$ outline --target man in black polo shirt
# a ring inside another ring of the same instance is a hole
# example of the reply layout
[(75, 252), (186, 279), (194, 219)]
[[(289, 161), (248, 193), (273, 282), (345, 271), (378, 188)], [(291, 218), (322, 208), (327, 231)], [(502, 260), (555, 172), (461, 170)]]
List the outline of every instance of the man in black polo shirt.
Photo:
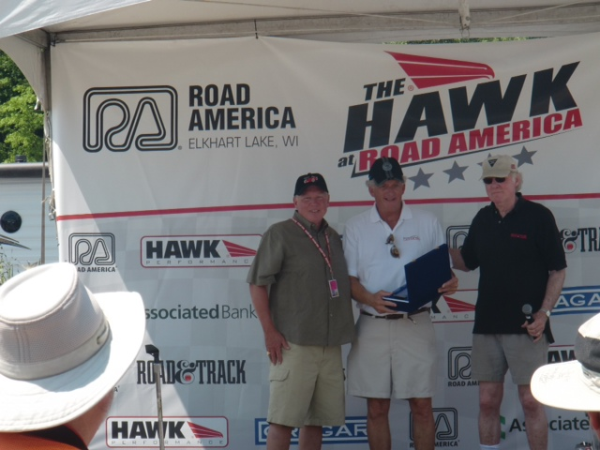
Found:
[[(547, 450), (548, 430), (544, 407), (531, 394), (530, 381), (534, 371), (546, 362), (548, 345), (553, 342), (549, 321), (550, 314), (561, 292), (565, 277), (566, 261), (558, 230), (552, 213), (544, 206), (524, 199), (519, 192), (522, 184), (522, 176), (517, 170), (516, 162), (510, 155), (489, 156), (482, 164), (484, 186), (492, 204), (481, 209), (474, 218), (462, 249), (451, 249), (454, 268), (466, 271), (480, 268), (480, 276), (474, 328), (472, 356), (472, 377), (479, 381), (479, 432), (481, 449), (500, 449), (500, 408), (503, 396), (504, 376), (509, 368), (514, 382), (518, 385), (519, 398), (524, 412), (528, 442), (531, 449)], [(529, 314), (524, 313), (530, 307)]]

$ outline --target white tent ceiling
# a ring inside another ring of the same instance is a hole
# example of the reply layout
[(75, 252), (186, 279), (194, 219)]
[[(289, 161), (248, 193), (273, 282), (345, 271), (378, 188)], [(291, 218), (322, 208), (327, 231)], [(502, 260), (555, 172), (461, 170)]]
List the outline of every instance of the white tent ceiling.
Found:
[(600, 1), (519, 0), (214, 0), (1, 0), (0, 5), (0, 48), (8, 53), (21, 68), (47, 107), (46, 93), (49, 81), (43, 70), (49, 64), (47, 53), (38, 51), (63, 42), (109, 40), (203, 38), (245, 36), (287, 36), (297, 38), (347, 42), (386, 42), (415, 40), (529, 36), (545, 37), (595, 32), (600, 30)]
[[(90, 2), (86, 0), (3, 0), (0, 5), (0, 38), (37, 30), (57, 42), (68, 40), (87, 40), (237, 36), (250, 34), (303, 37), (324, 40), (371, 42), (441, 38), (500, 36), (550, 36), (598, 31), (600, 23), (600, 2), (591, 0), (571, 2), (555, 0), (286, 0), (103, 0)], [(470, 17), (470, 30), (462, 32), (459, 10)]]

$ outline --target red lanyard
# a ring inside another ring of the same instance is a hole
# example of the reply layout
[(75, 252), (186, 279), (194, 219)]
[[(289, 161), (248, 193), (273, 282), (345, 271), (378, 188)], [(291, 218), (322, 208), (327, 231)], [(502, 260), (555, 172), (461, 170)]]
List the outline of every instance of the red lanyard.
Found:
[[(329, 255), (328, 257), (325, 253), (319, 244), (310, 233), (299, 221), (294, 218), (292, 218), (295, 224), (299, 226), (309, 238), (322, 255), (330, 271), (331, 277), (333, 280), (333, 270)], [(324, 233), (327, 245), (328, 253), (331, 256), (331, 251), (329, 238), (327, 232)]]

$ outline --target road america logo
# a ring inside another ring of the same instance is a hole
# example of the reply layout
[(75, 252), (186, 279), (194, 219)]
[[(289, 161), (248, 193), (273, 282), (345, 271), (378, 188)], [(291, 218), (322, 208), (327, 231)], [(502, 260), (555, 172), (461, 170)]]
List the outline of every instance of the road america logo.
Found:
[(196, 267), (200, 268), (219, 267), (249, 267), (253, 261), (260, 243), (261, 235), (185, 235), (183, 236), (149, 236), (141, 238), (141, 266), (149, 268), (183, 268)]
[(133, 148), (142, 151), (166, 151), (174, 149), (177, 145), (177, 93), (172, 86), (135, 86), (133, 87), (99, 87), (86, 90), (83, 101), (83, 148), (88, 152), (94, 153), (106, 149), (113, 152), (125, 152)]
[[(163, 432), (165, 448), (223, 448), (229, 445), (228, 435), (229, 428), (227, 418), (218, 416), (213, 417), (197, 416), (184, 417), (172, 416), (163, 418)], [(109, 417), (106, 422), (106, 443), (109, 448), (159, 447), (158, 421), (156, 417), (148, 416), (138, 416), (136, 417)]]
[[(458, 421), (458, 410), (455, 408), (433, 408), (435, 427), (435, 447), (458, 447), (459, 440)], [(413, 431), (413, 416), (411, 412), (410, 417), (410, 424), (409, 428), (411, 441), (414, 440)], [(410, 446), (414, 449), (414, 443), (411, 442)]]
[(114, 234), (110, 233), (74, 233), (69, 236), (68, 242), (69, 258), (69, 262), (75, 265), (80, 272), (115, 272), (115, 262), (116, 247)]

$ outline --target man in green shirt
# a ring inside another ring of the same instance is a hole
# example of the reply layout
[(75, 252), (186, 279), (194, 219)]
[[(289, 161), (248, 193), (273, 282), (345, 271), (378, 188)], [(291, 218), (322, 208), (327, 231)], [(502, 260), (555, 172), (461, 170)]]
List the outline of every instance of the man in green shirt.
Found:
[(272, 225), (263, 236), (255, 259), (247, 278), (253, 303), (264, 332), (266, 350), (270, 361), (270, 399), (267, 420), (270, 424), (267, 440), (267, 450), (289, 449), (292, 429), (300, 428), (299, 450), (317, 450), (321, 448), (322, 426), (339, 426), (345, 423), (344, 377), (341, 353), (341, 345), (351, 342), (354, 334), (354, 320), (352, 311), (349, 280), (340, 237), (324, 220), (329, 204), (329, 195), (325, 179), (319, 173), (309, 173), (299, 177), (296, 183), (293, 200), (296, 210), (292, 218)]

